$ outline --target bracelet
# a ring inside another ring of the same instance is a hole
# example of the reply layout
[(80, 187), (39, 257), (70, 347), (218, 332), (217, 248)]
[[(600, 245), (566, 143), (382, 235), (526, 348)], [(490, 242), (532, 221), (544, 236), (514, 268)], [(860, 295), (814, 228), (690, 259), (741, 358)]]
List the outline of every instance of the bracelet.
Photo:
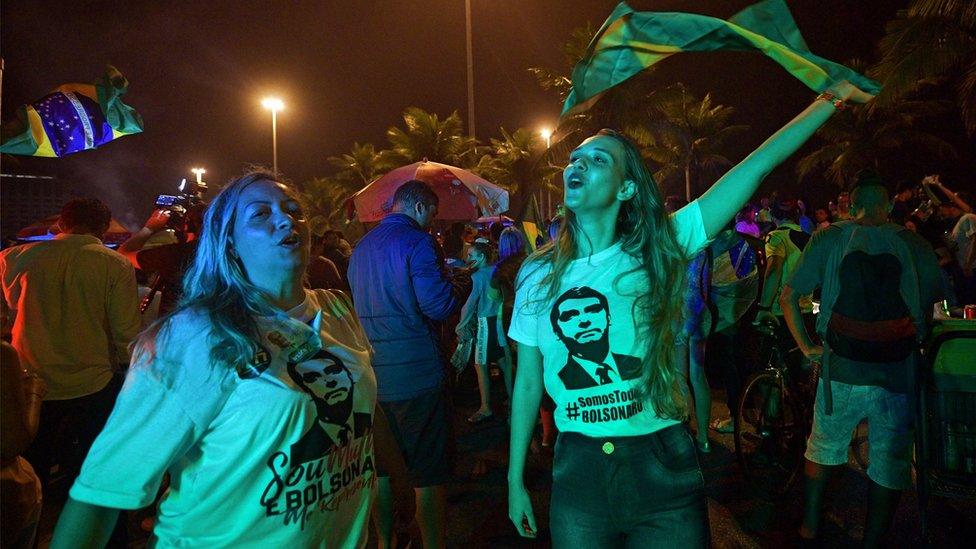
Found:
[(815, 98), (815, 101), (823, 100), (828, 102), (832, 104), (836, 110), (843, 110), (847, 108), (846, 102), (842, 99), (838, 97), (833, 93), (828, 91), (824, 91)]
[(763, 311), (770, 311), (771, 309), (771, 305), (769, 306), (758, 305), (757, 308), (758, 310)]

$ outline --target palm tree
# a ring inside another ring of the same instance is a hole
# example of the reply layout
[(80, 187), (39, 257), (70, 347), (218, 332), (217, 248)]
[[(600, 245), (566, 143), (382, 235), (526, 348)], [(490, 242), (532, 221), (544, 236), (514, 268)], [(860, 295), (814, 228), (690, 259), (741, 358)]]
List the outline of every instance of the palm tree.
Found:
[(376, 150), (373, 144), (364, 144), (354, 143), (350, 151), (339, 156), (328, 157), (328, 162), (338, 168), (337, 172), (329, 176), (314, 178), (302, 184), (299, 191), (308, 209), (308, 217), (313, 230), (318, 232), (325, 227), (345, 230), (342, 216), (348, 198), (392, 167), (384, 157), (383, 153)]
[(353, 183), (336, 177), (316, 177), (300, 185), (299, 192), (306, 207), (310, 226), (314, 232), (320, 233), (323, 228), (343, 229), (343, 213), (346, 200), (360, 188)]
[(394, 127), (387, 129), (387, 139), (391, 145), (390, 149), (379, 152), (379, 161), (390, 166), (401, 166), (425, 159), (463, 167), (470, 167), (478, 161), (479, 150), (475, 139), (464, 134), (463, 122), (457, 111), (442, 120), (437, 115), (416, 107), (408, 107), (403, 114), (405, 129)]
[(907, 10), (900, 11), (895, 19), (888, 23), (885, 36), (880, 43), (883, 58), (871, 74), (883, 80), (884, 87), (876, 101), (878, 108), (893, 107), (898, 100), (930, 83), (949, 83), (955, 86), (956, 102), (960, 107), (964, 124), (970, 136), (976, 133), (976, 3), (971, 0), (914, 0)]
[(583, 57), (589, 44), (596, 32), (589, 22), (585, 26), (576, 28), (572, 31), (569, 40), (563, 45), (564, 61), (564, 70), (558, 70), (542, 67), (531, 67), (527, 70), (536, 77), (538, 83), (542, 89), (556, 91), (561, 101), (565, 99), (572, 87), (572, 81), (569, 75), (574, 67)]
[(865, 167), (872, 167), (889, 180), (894, 180), (903, 175), (905, 161), (923, 160), (930, 166), (932, 158), (945, 159), (957, 156), (954, 147), (942, 138), (924, 129), (924, 122), (942, 114), (952, 106), (946, 101), (901, 101), (886, 109), (874, 109), (867, 105), (855, 105), (835, 115), (816, 132), (826, 142), (823, 146), (801, 159), (796, 166), (800, 179), (822, 172), (829, 181), (842, 188), (854, 181), (856, 173)]
[[(650, 77), (654, 69), (650, 68), (603, 93), (599, 100), (586, 111), (561, 118), (555, 132), (549, 158), (554, 163), (561, 164), (569, 152), (569, 144), (573, 144), (583, 137), (590, 135), (603, 128), (620, 128), (637, 125), (648, 120), (649, 114), (655, 111), (655, 105), (664, 100), (671, 93), (669, 88), (661, 89)], [(596, 31), (589, 23), (585, 26), (574, 29), (564, 48), (564, 66), (559, 70), (537, 67), (527, 69), (536, 77), (541, 89), (555, 92), (563, 101), (572, 87), (571, 73), (577, 63), (583, 58)]]
[(649, 111), (643, 121), (625, 126), (624, 131), (633, 137), (642, 146), (647, 157), (660, 167), (654, 174), (658, 184), (666, 188), (675, 186), (678, 180), (683, 179), (686, 200), (691, 201), (701, 179), (717, 174), (720, 170), (733, 163), (721, 153), (731, 139), (749, 130), (747, 125), (727, 125), (734, 111), (733, 107), (714, 104), (709, 93), (699, 101), (682, 85), (678, 84), (660, 94), (656, 101), (648, 105)]
[(354, 143), (350, 152), (337, 156), (329, 157), (327, 161), (340, 170), (333, 177), (338, 180), (355, 185), (357, 189), (369, 184), (377, 177), (393, 167), (384, 158), (381, 152), (376, 151), (374, 145), (370, 143), (364, 144)]
[(530, 193), (542, 190), (553, 190), (552, 183), (553, 175), (560, 170), (548, 163), (545, 147), (537, 133), (525, 128), (520, 128), (511, 133), (500, 127), (501, 139), (491, 138), (490, 152), (482, 156), (474, 170), (486, 179), (507, 189), (512, 196), (511, 203), (520, 203), (514, 196), (520, 193)]

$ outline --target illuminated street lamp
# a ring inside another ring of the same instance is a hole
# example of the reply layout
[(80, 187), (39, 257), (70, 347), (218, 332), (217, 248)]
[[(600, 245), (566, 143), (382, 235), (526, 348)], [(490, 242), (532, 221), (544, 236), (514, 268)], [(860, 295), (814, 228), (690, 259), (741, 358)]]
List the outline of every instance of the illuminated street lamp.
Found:
[(262, 106), (271, 111), (272, 115), (273, 156), (273, 171), (276, 176), (278, 174), (277, 165), (277, 143), (276, 118), (277, 112), (284, 109), (284, 105), (281, 99), (274, 97), (267, 97), (262, 100)]
[(196, 181), (198, 185), (199, 186), (202, 182), (202, 175), (207, 172), (206, 171), (205, 169), (201, 168), (191, 168), (191, 170), (190, 171), (196, 175)]
[(539, 132), (542, 138), (546, 140), (546, 147), (548, 150), (551, 146), (552, 130), (547, 127), (543, 127)]

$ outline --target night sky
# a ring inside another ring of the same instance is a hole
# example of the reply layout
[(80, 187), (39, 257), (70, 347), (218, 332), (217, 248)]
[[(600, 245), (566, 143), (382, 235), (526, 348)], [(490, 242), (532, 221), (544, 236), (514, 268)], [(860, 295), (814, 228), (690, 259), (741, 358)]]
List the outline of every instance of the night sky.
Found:
[[(3, 119), (8, 121), (19, 104), (36, 100), (59, 83), (92, 81), (103, 74), (105, 64), (114, 64), (131, 82), (124, 100), (145, 118), (145, 132), (65, 159), (4, 159), (4, 173), (54, 174), (69, 180), (78, 194), (102, 196), (123, 222), (138, 226), (150, 212), (155, 194), (172, 192), (192, 166), (204, 166), (212, 186), (233, 177), (251, 163), (271, 164), (271, 114), (260, 106), (261, 97), (272, 93), (283, 97), (287, 109), (279, 115), (279, 169), (295, 182), (334, 171), (325, 159), (347, 151), (355, 140), (385, 147), (385, 129), (399, 122), (403, 108), (415, 105), (444, 116), (457, 109), (466, 121), (464, 0), (269, 2), (148, 2), (5, 0), (0, 7), (0, 50), (5, 61), (2, 103)], [(497, 128), (553, 126), (561, 107), (556, 98), (538, 87), (527, 66), (562, 67), (562, 47), (572, 29), (589, 21), (597, 28), (614, 7), (614, 0), (473, 0), (476, 132), (482, 141), (497, 135)], [(753, 130), (729, 156), (738, 160), (808, 103), (815, 95), (769, 60), (753, 53), (683, 54), (667, 60), (657, 74), (663, 85), (676, 78), (738, 110), (733, 123), (749, 123)], [(906, 1), (805, 0), (788, 2), (813, 53), (841, 62), (853, 57), (871, 58), (885, 24)], [(635, 9), (696, 12), (726, 18), (752, 1), (633, 1)], [(793, 184), (792, 169), (775, 172), (767, 185)]]

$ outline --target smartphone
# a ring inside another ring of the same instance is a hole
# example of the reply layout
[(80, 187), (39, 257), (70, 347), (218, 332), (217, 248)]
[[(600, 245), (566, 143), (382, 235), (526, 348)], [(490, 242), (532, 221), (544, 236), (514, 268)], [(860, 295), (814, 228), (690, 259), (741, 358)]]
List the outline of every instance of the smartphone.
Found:
[(172, 206), (178, 201), (180, 197), (172, 195), (167, 195), (163, 194), (158, 196), (155, 202), (155, 206), (160, 207), (165, 207)]

